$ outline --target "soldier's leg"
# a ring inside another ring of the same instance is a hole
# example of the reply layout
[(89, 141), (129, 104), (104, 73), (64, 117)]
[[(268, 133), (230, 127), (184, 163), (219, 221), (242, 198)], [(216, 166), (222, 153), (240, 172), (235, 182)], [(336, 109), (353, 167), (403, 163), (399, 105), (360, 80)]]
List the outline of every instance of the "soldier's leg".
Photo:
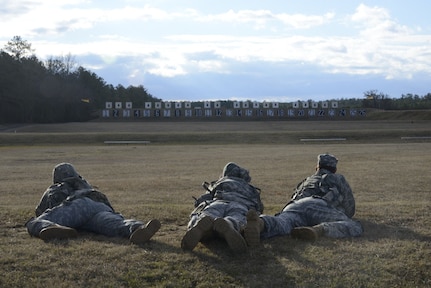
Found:
[(244, 237), (248, 245), (249, 246), (254, 247), (252, 246), (257, 246), (260, 242), (260, 235), (261, 233), (264, 229), (264, 224), (263, 220), (259, 217), (258, 213), (253, 209), (252, 209), (247, 212), (247, 223), (245, 228), (244, 229)]
[(353, 237), (357, 237), (361, 236), (363, 232), (363, 228), (360, 222), (350, 219), (343, 220), (345, 221), (325, 222), (320, 224), (323, 228), (325, 236), (335, 238)]
[(187, 251), (191, 251), (195, 248), (198, 243), (204, 239), (208, 239), (212, 233), (214, 220), (212, 217), (202, 214), (195, 220), (193, 225), (186, 233), (182, 239), (181, 244), (182, 249)]
[(248, 208), (245, 206), (241, 204), (235, 202), (232, 202), (228, 203), (227, 208), (225, 211), (224, 219), (230, 221), (233, 225), (234, 229), (239, 232), (243, 231), (244, 227), (246, 226), (247, 220), (247, 216)]
[(69, 227), (63, 226), (56, 224), (49, 226), (48, 227), (41, 230), (39, 234), (39, 237), (44, 240), (59, 239), (61, 239), (74, 238), (78, 236), (78, 232), (74, 229)]
[(227, 206), (226, 203), (220, 201), (216, 201), (211, 203), (201, 210), (192, 213), (188, 224), (187, 231), (182, 240), (181, 245), (182, 249), (190, 251), (194, 249), (199, 242), (204, 240), (212, 238), (213, 232), (213, 223), (215, 218), (223, 216)]
[[(91, 232), (111, 237), (120, 237), (127, 238), (137, 229), (144, 225), (144, 223), (140, 221), (132, 219), (125, 219), (122, 215), (118, 213), (114, 213), (111, 209), (107, 209), (104, 207), (100, 207), (99, 212), (93, 215), (86, 224), (81, 227), (81, 229)], [(99, 204), (107, 207), (109, 207), (102, 203), (97, 203)]]
[(265, 215), (261, 215), (259, 218), (263, 220), (264, 226), (263, 230), (261, 234), (261, 238), (268, 238), (276, 236), (280, 236), (289, 235), (294, 227), (303, 226), (307, 225), (306, 219), (303, 207), (303, 205), (293, 202), (286, 206), (282, 212), (273, 216)]
[(134, 230), (134, 231), (130, 236), (129, 238), (131, 243), (137, 244), (141, 244), (146, 242), (160, 229), (161, 225), (160, 221), (156, 219), (151, 219), (147, 224), (140, 227)]
[(33, 219), (26, 223), (27, 229), (30, 235), (38, 237), (40, 236), (41, 231), (49, 227), (54, 227), (57, 225), (65, 227), (74, 228), (79, 228), (85, 223), (93, 216), (95, 212), (92, 205), (94, 201), (87, 198), (80, 198), (69, 202), (65, 202), (58, 206), (48, 210), (42, 214), (38, 217)]
[(214, 229), (217, 234), (224, 239), (225, 239), (229, 247), (233, 252), (237, 253), (241, 253), (247, 250), (247, 245), (245, 240), (240, 233), (235, 227), (234, 223), (228, 218), (218, 218), (214, 220)]
[[(135, 244), (141, 244), (146, 242), (160, 229), (161, 225), (157, 219), (153, 219), (146, 224), (138, 220), (132, 219), (125, 219), (120, 213), (114, 213), (111, 209), (107, 209), (103, 206), (99, 208), (100, 212), (96, 214), (84, 225), (81, 228), (88, 231), (107, 236), (129, 238), (130, 241)], [(103, 205), (107, 207), (104, 203), (97, 203)]]
[(363, 233), (363, 229), (361, 223), (350, 218), (340, 211), (328, 205), (324, 200), (318, 199), (312, 199), (304, 205), (304, 209), (306, 212), (307, 222), (305, 226), (311, 226), (321, 235), (334, 238), (357, 237)]
[(241, 234), (241, 232), (244, 228), (246, 223), (246, 219), (247, 207), (238, 203), (232, 202), (226, 204), (226, 207), (224, 217), (220, 217), (215, 219), (214, 224), (214, 229), (216, 233), (220, 236), (225, 239), (228, 245), (233, 252), (239, 253), (243, 252), (247, 249), (247, 245), (245, 240)]
[(312, 241), (314, 241), (318, 239), (318, 238), (324, 235), (324, 231), (323, 226), (320, 224), (314, 226), (308, 227), (310, 226), (295, 227), (291, 232), (292, 239), (293, 238)]

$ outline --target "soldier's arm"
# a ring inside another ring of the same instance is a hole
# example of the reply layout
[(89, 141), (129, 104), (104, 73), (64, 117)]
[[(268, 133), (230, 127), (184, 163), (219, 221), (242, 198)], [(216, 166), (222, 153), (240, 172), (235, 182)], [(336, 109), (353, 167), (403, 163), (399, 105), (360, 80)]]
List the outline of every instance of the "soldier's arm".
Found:
[(208, 192), (203, 194), (198, 198), (194, 198), (195, 200), (194, 207), (198, 207), (202, 202), (210, 201), (212, 200), (214, 195), (212, 193)]
[(40, 216), (45, 210), (49, 208), (48, 205), (48, 196), (50, 189), (49, 187), (44, 193), (39, 202), (37, 206), (36, 205), (35, 213), (36, 217)]
[(345, 211), (345, 214), (350, 218), (354, 216), (355, 212), (355, 201), (352, 190), (349, 184), (345, 178), (343, 177), (345, 176), (340, 175), (340, 190), (344, 197), (343, 202), (343, 207)]
[(73, 193), (73, 189), (63, 182), (62, 184), (55, 184), (51, 186), (46, 190), (41, 199), (37, 207), (36, 208), (36, 216), (38, 216), (42, 214), (45, 210), (55, 207), (59, 205), (69, 196)]

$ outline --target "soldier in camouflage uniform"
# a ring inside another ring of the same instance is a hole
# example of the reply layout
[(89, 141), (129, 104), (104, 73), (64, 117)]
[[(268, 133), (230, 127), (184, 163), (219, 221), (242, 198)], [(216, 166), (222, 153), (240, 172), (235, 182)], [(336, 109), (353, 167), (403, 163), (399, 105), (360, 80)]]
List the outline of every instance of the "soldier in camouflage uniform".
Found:
[(290, 202), (284, 207), (282, 211), (274, 216), (264, 215), (257, 215), (256, 211), (250, 210), (247, 215), (247, 227), (245, 228), (244, 235), (249, 245), (252, 246), (258, 245), (260, 238), (268, 238), (280, 235), (290, 235), (295, 238), (310, 240), (315, 240), (321, 236), (325, 236), (334, 238), (353, 237), (361, 236), (363, 229), (359, 221), (352, 220), (355, 210), (355, 202), (352, 191), (344, 176), (340, 174), (336, 174), (338, 160), (335, 156), (328, 154), (319, 154), (315, 174), (308, 177), (296, 187)]
[(190, 214), (190, 220), (188, 224), (188, 230), (182, 240), (181, 245), (182, 249), (190, 251), (202, 240), (210, 238), (215, 235), (225, 239), (228, 245), (232, 251), (240, 253), (245, 251), (247, 247), (245, 240), (241, 234), (246, 222), (246, 217), (248, 210), (253, 209), (259, 213), (263, 212), (263, 205), (260, 198), (260, 189), (250, 184), (251, 178), (248, 171), (234, 163), (230, 162), (225, 165), (220, 179), (209, 184), (205, 182), (203, 186), (207, 189), (207, 193), (196, 199), (194, 211)]
[(83, 230), (109, 236), (124, 237), (129, 238), (130, 242), (137, 244), (143, 243), (149, 240), (159, 229), (161, 225), (159, 221), (154, 219), (145, 224), (139, 221), (132, 219), (126, 219), (120, 214), (115, 212), (107, 198), (104, 194), (94, 189), (85, 179), (80, 176), (72, 165), (68, 163), (59, 163), (53, 170), (53, 184), (44, 193), (35, 211), (36, 217), (29, 220), (26, 224), (27, 229), (30, 235), (40, 238), (44, 240), (71, 238), (77, 236), (77, 229)]

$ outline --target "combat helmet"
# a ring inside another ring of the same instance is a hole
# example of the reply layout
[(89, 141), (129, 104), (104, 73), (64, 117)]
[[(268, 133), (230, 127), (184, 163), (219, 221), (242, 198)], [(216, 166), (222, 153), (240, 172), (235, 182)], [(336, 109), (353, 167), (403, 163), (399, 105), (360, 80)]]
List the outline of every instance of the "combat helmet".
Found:
[(235, 177), (240, 178), (246, 181), (246, 182), (250, 182), (251, 180), (251, 178), (248, 170), (243, 168), (239, 166), (235, 163), (234, 162), (230, 162), (226, 164), (223, 170), (222, 176), (225, 177)]
[(74, 178), (78, 178), (82, 179), (82, 178), (75, 169), (73, 165), (69, 163), (61, 163), (57, 165), (56, 165), (53, 170), (53, 182), (54, 184), (64, 182), (66, 178), (67, 179)]

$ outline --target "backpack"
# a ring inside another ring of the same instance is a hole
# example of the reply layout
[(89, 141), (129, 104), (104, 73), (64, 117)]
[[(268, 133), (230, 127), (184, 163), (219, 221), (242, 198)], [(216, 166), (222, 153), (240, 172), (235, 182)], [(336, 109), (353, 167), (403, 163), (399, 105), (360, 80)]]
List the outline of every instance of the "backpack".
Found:
[(291, 200), (297, 200), (315, 195), (316, 196), (323, 196), (329, 191), (329, 187), (326, 185), (326, 178), (329, 174), (325, 174), (321, 175), (319, 174), (315, 174), (308, 177), (298, 184), (294, 191), (293, 195), (291, 196)]

